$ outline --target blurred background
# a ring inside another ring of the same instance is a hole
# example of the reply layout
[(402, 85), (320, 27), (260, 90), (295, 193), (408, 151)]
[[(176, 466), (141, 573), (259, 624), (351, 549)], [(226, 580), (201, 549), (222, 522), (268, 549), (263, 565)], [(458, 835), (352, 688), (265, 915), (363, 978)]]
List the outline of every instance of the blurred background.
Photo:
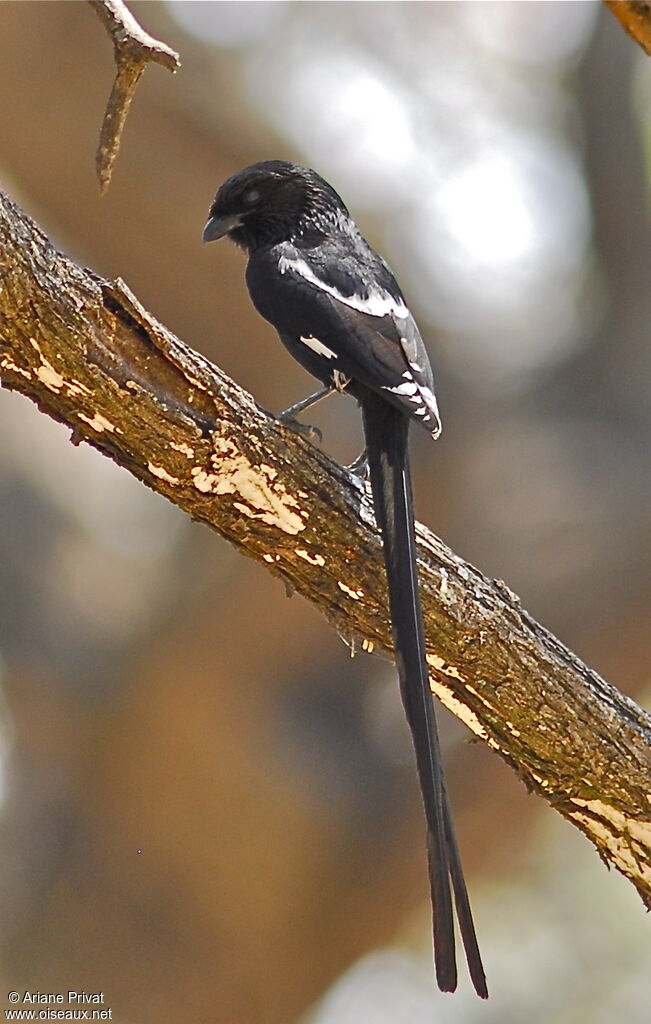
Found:
[[(459, 994), (445, 997), (434, 988), (422, 814), (394, 671), (384, 660), (350, 653), (317, 612), (254, 564), (87, 447), (72, 448), (68, 435), (21, 396), (2, 392), (0, 403), (0, 990), (101, 991), (119, 1023), (386, 1024), (437, 1022), (648, 1022), (651, 993), (650, 924), (632, 887), (602, 865), (591, 847), (447, 714), (440, 714), (450, 786), (491, 993), (487, 1005), (476, 999), (462, 969)], [(367, 236), (388, 257), (416, 313), (437, 374), (445, 430), (439, 444), (413, 435), (418, 516), (461, 555), (520, 594), (524, 606), (607, 679), (643, 704), (651, 699), (651, 473), (651, 236), (649, 225), (651, 65), (602, 5), (590, 2), (132, 3), (145, 28), (180, 51), (183, 67), (176, 76), (149, 66), (136, 94), (109, 193), (98, 197), (93, 152), (113, 75), (112, 44), (88, 4), (0, 3), (0, 176), (3, 186), (70, 256), (106, 277), (121, 275), (150, 311), (275, 411), (303, 396), (312, 385), (249, 305), (240, 253), (228, 245), (203, 247), (199, 240), (213, 192), (226, 176), (254, 160), (281, 157), (312, 164), (340, 190)], [(328, 451), (349, 461), (360, 447), (355, 403), (337, 397), (314, 412)]]

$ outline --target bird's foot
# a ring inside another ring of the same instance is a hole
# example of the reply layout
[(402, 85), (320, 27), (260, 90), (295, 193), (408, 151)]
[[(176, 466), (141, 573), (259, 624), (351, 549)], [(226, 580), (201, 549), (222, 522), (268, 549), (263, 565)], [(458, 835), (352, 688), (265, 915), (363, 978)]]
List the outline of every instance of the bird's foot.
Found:
[(333, 385), (326, 385), (313, 394), (289, 407), (278, 415), (278, 420), (290, 429), (313, 442), (322, 442), (322, 433), (319, 428), (301, 423), (296, 418), (297, 414), (314, 405), (333, 392)]
[(289, 429), (314, 443), (322, 441), (322, 432), (319, 428), (312, 425), (302, 423), (290, 415), (280, 414), (277, 419)]
[(370, 478), (370, 472), (368, 460), (367, 449), (364, 449), (360, 455), (350, 464), (346, 467), (350, 473), (363, 483), (367, 483)]

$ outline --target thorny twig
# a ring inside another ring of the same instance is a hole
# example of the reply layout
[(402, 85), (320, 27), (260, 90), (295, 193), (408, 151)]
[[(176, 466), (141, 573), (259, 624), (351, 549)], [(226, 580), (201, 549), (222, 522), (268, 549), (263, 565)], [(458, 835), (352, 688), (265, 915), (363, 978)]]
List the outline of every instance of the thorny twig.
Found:
[(155, 39), (145, 32), (121, 0), (88, 0), (104, 24), (113, 40), (116, 75), (106, 109), (96, 153), (96, 167), (101, 193), (105, 192), (110, 182), (114, 164), (119, 148), (124, 125), (136, 87), (148, 62), (156, 62), (174, 72), (180, 67), (180, 56), (164, 43)]

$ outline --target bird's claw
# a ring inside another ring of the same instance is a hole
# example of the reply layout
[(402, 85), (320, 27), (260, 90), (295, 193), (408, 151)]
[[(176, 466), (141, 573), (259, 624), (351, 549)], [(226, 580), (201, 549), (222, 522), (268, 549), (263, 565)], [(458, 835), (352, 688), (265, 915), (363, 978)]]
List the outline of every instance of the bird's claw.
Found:
[(319, 428), (309, 424), (305, 424), (292, 417), (285, 417), (281, 415), (278, 419), (286, 427), (296, 433), (304, 437), (311, 442), (322, 442), (323, 436), (322, 432)]
[(362, 483), (365, 484), (370, 481), (370, 470), (366, 448), (353, 462), (346, 467), (351, 474)]

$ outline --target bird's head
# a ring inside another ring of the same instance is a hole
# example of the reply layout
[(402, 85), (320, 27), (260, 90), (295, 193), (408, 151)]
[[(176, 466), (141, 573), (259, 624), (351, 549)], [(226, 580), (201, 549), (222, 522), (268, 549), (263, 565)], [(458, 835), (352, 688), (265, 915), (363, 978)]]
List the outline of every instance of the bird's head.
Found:
[(285, 161), (265, 161), (250, 166), (234, 174), (220, 187), (210, 208), (209, 217), (203, 232), (203, 240), (207, 242), (226, 236), (248, 251), (267, 245), (321, 231), (325, 231), (343, 218), (348, 218), (348, 211), (340, 197), (328, 183), (313, 170)]

